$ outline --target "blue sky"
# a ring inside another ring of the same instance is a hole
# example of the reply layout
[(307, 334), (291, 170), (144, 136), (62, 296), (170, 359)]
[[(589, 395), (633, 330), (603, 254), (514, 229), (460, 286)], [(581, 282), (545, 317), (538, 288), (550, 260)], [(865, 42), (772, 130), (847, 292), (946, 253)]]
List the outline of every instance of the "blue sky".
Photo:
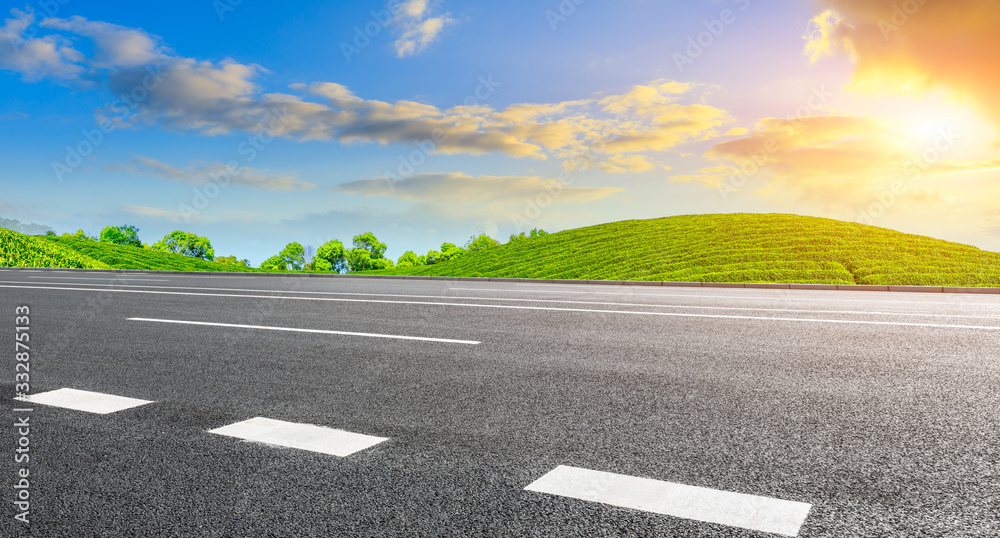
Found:
[[(5, 4), (0, 44), (0, 216), (96, 234), (104, 225), (135, 224), (147, 244), (178, 228), (209, 237), (219, 255), (233, 254), (257, 264), (293, 240), (312, 247), (370, 230), (389, 245), (388, 256), (428, 250), (484, 231), (498, 238), (536, 226), (552, 231), (618, 220), (694, 213), (783, 212), (859, 221), (1000, 250), (1000, 224), (995, 111), (982, 74), (998, 44), (988, 31), (963, 37), (970, 54), (951, 64), (935, 63), (913, 44), (919, 39), (958, 40), (968, 28), (940, 28), (944, 7), (925, 6), (876, 47), (861, 46), (881, 20), (892, 21), (892, 3), (849, 0), (587, 1), (435, 2), (297, 2), (293, 4), (201, 0), (164, 5), (70, 0)], [(131, 106), (114, 107), (115, 97), (135, 90), (144, 95)], [(68, 148), (89, 150), (78, 165)]]

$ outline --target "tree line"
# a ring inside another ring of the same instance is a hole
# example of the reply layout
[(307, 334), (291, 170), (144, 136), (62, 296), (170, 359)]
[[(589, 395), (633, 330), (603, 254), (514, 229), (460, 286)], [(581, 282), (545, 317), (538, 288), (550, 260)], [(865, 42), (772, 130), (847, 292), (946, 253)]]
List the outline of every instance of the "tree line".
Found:
[[(462, 246), (446, 242), (441, 245), (440, 250), (431, 250), (420, 256), (408, 250), (395, 261), (384, 256), (388, 246), (379, 240), (371, 231), (353, 236), (350, 250), (339, 240), (332, 240), (320, 246), (307, 263), (305, 247), (297, 242), (289, 243), (277, 254), (268, 258), (260, 265), (260, 269), (267, 271), (312, 271), (340, 273), (438, 264), (478, 251), (499, 246), (500, 242), (484, 233), (473, 236)], [(138, 236), (139, 228), (131, 225), (105, 227), (97, 237), (87, 236), (82, 229), (73, 234), (64, 233), (63, 237), (90, 240), (178, 254), (219, 263), (251, 267), (249, 261), (232, 256), (216, 257), (210, 241), (205, 237), (179, 230), (171, 232), (152, 245), (142, 243)], [(534, 229), (529, 232), (510, 236), (510, 243), (546, 235), (545, 230)], [(50, 231), (46, 235), (56, 235)]]

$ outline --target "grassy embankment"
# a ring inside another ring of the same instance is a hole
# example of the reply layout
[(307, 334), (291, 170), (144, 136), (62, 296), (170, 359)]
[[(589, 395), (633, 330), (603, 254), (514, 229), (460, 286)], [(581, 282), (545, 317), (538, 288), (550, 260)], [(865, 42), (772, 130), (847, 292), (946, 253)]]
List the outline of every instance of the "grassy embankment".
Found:
[(81, 254), (72, 248), (49, 241), (40, 237), (28, 236), (5, 229), (0, 228), (0, 266), (11, 267), (36, 267), (108, 269), (110, 266), (86, 255)]
[(870, 226), (827, 219), (789, 215), (729, 214), (682, 216), (657, 219), (625, 221), (574, 229), (511, 243), (465, 256), (437, 265), (370, 271), (375, 274), (612, 280), (650, 280), (704, 282), (763, 282), (951, 286), (1000, 286), (1000, 253), (988, 252), (966, 245)]
[(114, 269), (227, 272), (250, 272), (258, 270), (238, 265), (230, 265), (207, 261), (177, 254), (155, 251), (149, 249), (105, 243), (84, 239), (62, 237), (28, 236), (0, 228), (0, 266)]
[[(761, 282), (957, 286), (1000, 286), (1000, 254), (961, 244), (854, 223), (790, 215), (729, 214), (684, 216), (618, 222), (575, 229), (513, 242), (439, 264), (368, 272), (372, 274), (609, 280), (651, 280), (703, 282)], [(28, 236), (0, 229), (0, 266), (102, 268), (195, 271), (258, 271), (246, 267), (216, 263), (173, 254), (72, 238)]]

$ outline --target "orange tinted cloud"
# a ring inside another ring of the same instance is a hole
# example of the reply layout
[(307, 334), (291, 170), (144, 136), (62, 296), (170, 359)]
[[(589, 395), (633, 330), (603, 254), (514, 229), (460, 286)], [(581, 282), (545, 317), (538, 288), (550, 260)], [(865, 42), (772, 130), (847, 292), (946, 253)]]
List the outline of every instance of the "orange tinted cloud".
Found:
[(1000, 129), (1000, 55), (1000, 2), (993, 0), (819, 0), (828, 10), (813, 19), (805, 51), (813, 61), (838, 52), (850, 54), (856, 65), (851, 86), (856, 91), (876, 93), (904, 93), (921, 94), (936, 88), (950, 89), (957, 97), (971, 99), (996, 127)]
[(760, 193), (812, 203), (822, 208), (853, 207), (867, 203), (878, 194), (879, 189), (901, 181), (900, 189), (914, 195), (929, 192), (917, 184), (926, 180), (959, 174), (1000, 170), (1000, 159), (976, 161), (954, 161), (946, 157), (957, 138), (945, 129), (941, 130), (936, 140), (919, 142), (885, 124), (871, 118), (847, 116), (808, 116), (792, 121), (770, 117), (759, 122), (754, 132), (747, 136), (715, 144), (705, 156), (721, 165), (704, 169), (697, 174), (670, 178), (682, 182), (698, 181), (710, 187), (724, 189), (742, 186), (748, 177), (759, 174), (769, 182)]

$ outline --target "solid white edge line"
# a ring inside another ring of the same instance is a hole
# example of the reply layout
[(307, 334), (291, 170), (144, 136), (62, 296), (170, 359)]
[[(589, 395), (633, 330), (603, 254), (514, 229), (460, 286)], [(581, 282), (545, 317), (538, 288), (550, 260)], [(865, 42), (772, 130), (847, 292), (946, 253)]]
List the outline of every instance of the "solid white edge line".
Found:
[[(821, 310), (716, 306), (678, 305), (647, 303), (627, 303), (592, 301), (579, 301), (555, 299), (505, 298), (485, 297), (471, 297), (428, 295), (388, 294), (353, 292), (306, 291), (288, 290), (268, 290), (237, 288), (217, 288), (174, 286), (148, 286), (133, 284), (98, 284), (82, 284), (88, 286), (111, 286), (153, 289), (217, 291), (271, 293), (283, 293), (374, 297), (391, 297), (437, 299), (470, 300), (547, 303), (611, 306), (625, 306), (688, 309), (772, 312), (815, 313), (912, 317), (931, 317), (961, 319), (1000, 319), (1000, 315), (993, 316), (987, 315), (937, 314), (906, 312), (886, 312), (839, 310)], [(49, 285), (81, 285), (75, 283), (45, 282)], [(983, 304), (978, 306), (992, 307), (1000, 305)], [(0, 281), (0, 283), (10, 283), (13, 281)]]
[(561, 465), (524, 488), (526, 490), (588, 501), (686, 519), (796, 537), (811, 510), (811, 504), (707, 488)]
[(206, 322), (144, 318), (127, 318), (128, 321), (136, 321), (205, 326), (280, 331), (351, 336), (422, 341), (444, 343), (451, 343), (471, 345), (478, 345), (482, 342), (463, 340), (423, 337), (366, 333), (326, 330), (280, 327)]
[[(753, 292), (764, 292), (772, 294), (796, 294), (795, 297), (786, 296), (770, 297), (763, 295), (704, 295), (696, 291), (689, 293), (647, 293), (633, 292), (629, 293), (605, 291), (538, 290), (491, 288), (471, 288), (453, 287), (447, 289), (458, 291), (473, 291), (523, 293), (556, 293), (584, 295), (612, 295), (633, 296), (734, 299), (746, 300), (751, 299), (783, 301), (814, 302), (874, 302), (882, 304), (956, 305), (968, 305), (954, 301), (949, 302), (941, 301), (908, 301), (891, 299), (887, 297), (877, 301), (867, 300), (860, 297), (854, 298), (835, 298), (801, 297), (800, 293), (812, 293), (812, 290), (767, 289), (751, 288), (730, 288)], [(981, 299), (993, 299), (1000, 298), (998, 294), (971, 294), (955, 293), (948, 296)], [(973, 303), (972, 306), (996, 306), (996, 303)], [(703, 291), (708, 289), (719, 290), (724, 288), (698, 288)], [(928, 297), (941, 294), (924, 294)], [(674, 291), (679, 288), (666, 288)]]
[(32, 286), (0, 285), (0, 288), (61, 290), (66, 291), (83, 291), (105, 293), (126, 293), (213, 297), (246, 298), (317, 301), (332, 302), (351, 302), (385, 304), (402, 304), (436, 306), (452, 306), (520, 310), (575, 312), (584, 312), (605, 314), (645, 315), (654, 316), (723, 319), (736, 319), (817, 323), (854, 324), (969, 329), (990, 330), (1000, 330), (1000, 326), (983, 326), (934, 324), (857, 320), (836, 320), (809, 318), (786, 318), (677, 313), (587, 309), (580, 309), (507, 305), (496, 305), (469, 303), (450, 303), (419, 301), (398, 301), (328, 298), (248, 295), (236, 294), (203, 294), (187, 292), (175, 292), (136, 290), (82, 288), (57, 288), (42, 286)]

